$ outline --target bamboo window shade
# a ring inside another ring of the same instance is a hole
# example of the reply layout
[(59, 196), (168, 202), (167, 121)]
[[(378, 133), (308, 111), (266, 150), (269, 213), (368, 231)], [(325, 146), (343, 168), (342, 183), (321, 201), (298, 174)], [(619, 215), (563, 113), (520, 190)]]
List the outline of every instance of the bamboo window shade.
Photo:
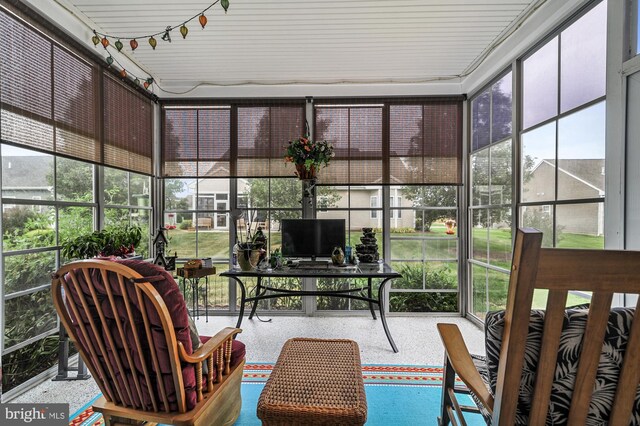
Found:
[(384, 183), (383, 158), (383, 105), (372, 106), (332, 106), (317, 108), (315, 112), (315, 140), (327, 140), (333, 144), (335, 156), (328, 167), (320, 170), (319, 181), (324, 184), (379, 184)]
[(304, 130), (304, 101), (299, 101), (294, 103), (274, 101), (257, 102), (253, 101), (239, 102), (222, 105), (183, 106), (168, 104), (163, 107), (162, 144), (164, 177), (292, 177), (294, 168), (290, 165), (286, 166), (284, 160), (285, 147), (290, 140), (300, 137)]
[(180, 176), (193, 177), (197, 176), (230, 177), (230, 146), (230, 119), (231, 113), (230, 106), (213, 109), (201, 108), (183, 108), (175, 109), (167, 108), (163, 109), (163, 176)]
[(324, 184), (391, 184), (460, 185), (462, 181), (462, 99), (449, 99), (399, 100), (389, 100), (379, 104), (339, 104), (323, 103), (315, 108), (315, 140), (329, 140), (334, 146), (336, 156), (328, 168), (322, 169), (318, 180)]
[[(122, 83), (101, 72), (93, 58), (87, 58), (57, 41), (55, 37), (36, 23), (30, 26), (8, 12), (0, 11), (0, 36), (3, 46), (0, 50), (0, 91), (1, 141), (27, 148), (95, 163), (148, 174), (152, 174), (152, 101), (132, 91)], [(104, 96), (99, 88), (104, 85)]]
[(296, 105), (278, 104), (272, 104), (237, 106), (237, 127), (238, 137), (236, 177), (290, 177), (294, 175), (294, 167), (290, 164), (286, 165), (284, 161), (285, 148), (289, 141), (301, 137), (304, 132), (304, 121), (305, 117), (304, 102), (300, 102)]
[(104, 79), (104, 161), (105, 165), (146, 174), (153, 174), (153, 107), (152, 103), (111, 77), (105, 74)]
[(389, 108), (390, 122), (389, 183), (436, 185), (462, 185), (462, 102), (458, 100), (434, 100), (429, 102), (392, 104)]

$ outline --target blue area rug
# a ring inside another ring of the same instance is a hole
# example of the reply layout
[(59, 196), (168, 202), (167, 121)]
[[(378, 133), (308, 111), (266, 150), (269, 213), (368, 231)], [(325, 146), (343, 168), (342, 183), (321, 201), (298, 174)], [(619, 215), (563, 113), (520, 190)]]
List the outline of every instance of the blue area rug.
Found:
[[(387, 365), (363, 365), (363, 373), (368, 409), (368, 420), (366, 424), (370, 426), (405, 425), (436, 425), (440, 409), (442, 368), (438, 367)], [(257, 402), (264, 385), (270, 374), (273, 367), (271, 363), (254, 363), (245, 365), (242, 387), (242, 408), (240, 416), (235, 424), (239, 426), (260, 426), (261, 422), (256, 415)], [(95, 426), (103, 424), (101, 415), (92, 411), (91, 404), (98, 397), (95, 397), (71, 417), (70, 426)], [(477, 414), (465, 414), (468, 425), (486, 425), (481, 416)], [(473, 401), (462, 398), (461, 403), (473, 406)]]

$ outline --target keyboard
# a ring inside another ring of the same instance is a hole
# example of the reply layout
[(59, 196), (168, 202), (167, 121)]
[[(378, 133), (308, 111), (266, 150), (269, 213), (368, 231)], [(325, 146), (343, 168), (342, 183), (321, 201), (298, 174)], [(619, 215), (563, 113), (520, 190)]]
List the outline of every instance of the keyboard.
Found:
[(331, 263), (329, 260), (317, 260), (315, 261), (299, 261), (297, 265), (297, 268), (302, 269), (328, 269)]

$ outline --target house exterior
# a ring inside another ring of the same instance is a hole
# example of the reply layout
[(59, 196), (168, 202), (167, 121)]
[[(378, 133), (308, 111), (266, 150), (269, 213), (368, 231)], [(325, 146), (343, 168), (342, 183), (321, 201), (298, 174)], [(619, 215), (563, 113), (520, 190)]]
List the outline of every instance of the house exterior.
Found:
[[(38, 200), (52, 199), (53, 195), (53, 186), (47, 181), (47, 174), (53, 172), (53, 156), (38, 156), (3, 156), (2, 161), (2, 184), (3, 188), (2, 193), (2, 198), (14, 198)], [(24, 176), (29, 176), (29, 186), (25, 185)]]
[[(318, 218), (327, 219), (340, 219), (345, 217), (343, 211), (332, 209), (348, 209), (349, 205), (368, 207), (375, 209), (381, 207), (381, 190), (379, 186), (351, 186), (351, 201), (347, 189), (337, 188), (338, 200), (331, 210), (318, 209)], [(195, 197), (191, 197), (190, 204), (190, 209), (207, 210), (227, 210), (229, 206), (229, 179), (198, 179), (198, 206)], [(382, 212), (378, 210), (352, 210), (348, 226), (354, 230), (359, 230), (364, 227), (382, 228)], [(197, 213), (193, 213), (193, 223), (203, 230), (228, 230), (229, 224), (228, 213)], [(415, 224), (415, 214), (413, 210), (396, 210), (392, 208), (391, 213), (391, 228), (413, 228)], [(392, 188), (391, 201), (393, 207), (412, 207), (412, 202), (402, 195), (401, 189)], [(250, 180), (244, 179), (237, 179), (238, 193), (243, 194), (247, 192)], [(242, 202), (243, 198), (239, 196), (239, 208), (245, 207), (248, 205)], [(191, 191), (195, 192), (196, 181), (193, 181)], [(259, 216), (257, 222), (263, 222)]]
[[(604, 190), (605, 176), (603, 159), (564, 159), (558, 161), (557, 177), (558, 181), (558, 199), (594, 198), (604, 198)], [(560, 207), (556, 208), (556, 222), (563, 232), (601, 236), (604, 231), (604, 203), (571, 204), (569, 209)], [(532, 170), (530, 176), (523, 184), (524, 198), (527, 202), (542, 202), (554, 199), (556, 173), (554, 160), (545, 159), (540, 161)], [(551, 214), (551, 207), (547, 205), (533, 207), (529, 206), (528, 209), (537, 209), (545, 213)]]

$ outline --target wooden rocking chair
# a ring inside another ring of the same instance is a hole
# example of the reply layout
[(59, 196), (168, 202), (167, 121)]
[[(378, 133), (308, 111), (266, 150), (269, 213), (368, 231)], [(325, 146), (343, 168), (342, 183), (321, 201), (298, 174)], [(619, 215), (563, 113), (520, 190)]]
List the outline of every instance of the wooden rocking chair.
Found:
[[(488, 314), (485, 324), (487, 353), (486, 364), (482, 365), (472, 359), (457, 327), (452, 324), (437, 324), (445, 349), (445, 376), (443, 382), (441, 425), (452, 423), (466, 425), (462, 411), (477, 411), (473, 407), (461, 405), (456, 396), (460, 392), (470, 393), (488, 424), (499, 425), (589, 424), (640, 425), (640, 319), (633, 320), (637, 308), (611, 308), (613, 293), (640, 294), (640, 252), (599, 250), (576, 250), (541, 248), (542, 233), (533, 229), (520, 229), (516, 235), (506, 310)], [(590, 305), (565, 309), (568, 291), (593, 292)], [(531, 310), (534, 289), (549, 289), (546, 310)], [(467, 391), (455, 387), (455, 374), (467, 385)]]
[[(244, 345), (233, 338), (241, 329), (225, 328), (210, 339), (200, 338), (205, 343), (193, 351), (186, 305), (175, 281), (164, 269), (143, 261), (125, 261), (88, 260), (70, 263), (62, 267), (53, 275), (52, 288), (54, 303), (61, 321), (104, 395), (93, 406), (94, 410), (103, 414), (106, 425), (127, 424), (220, 425), (233, 424), (239, 415), (241, 404), (240, 387), (244, 363)], [(203, 362), (208, 373), (203, 376)]]

